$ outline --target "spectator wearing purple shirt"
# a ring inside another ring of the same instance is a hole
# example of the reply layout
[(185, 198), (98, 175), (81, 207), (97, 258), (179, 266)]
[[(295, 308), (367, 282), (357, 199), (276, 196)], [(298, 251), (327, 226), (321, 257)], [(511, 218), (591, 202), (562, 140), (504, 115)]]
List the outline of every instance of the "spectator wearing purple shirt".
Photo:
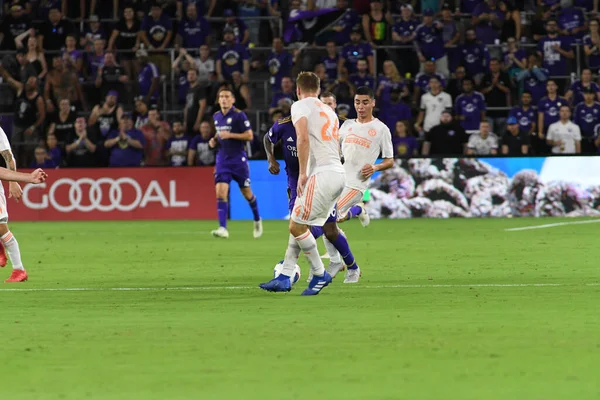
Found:
[(159, 52), (152, 54), (152, 60), (161, 72), (167, 74), (170, 70), (170, 58), (168, 54), (163, 53), (170, 44), (173, 33), (172, 30), (173, 26), (169, 17), (163, 13), (162, 9), (158, 4), (154, 3), (151, 7), (150, 15), (146, 16), (143, 21), (141, 26), (140, 37), (148, 50), (156, 50)]
[(379, 119), (388, 127), (395, 127), (398, 121), (408, 124), (412, 117), (412, 113), (410, 107), (402, 101), (402, 90), (395, 89), (390, 93), (390, 102), (386, 103), (380, 105)]
[(375, 74), (374, 54), (371, 45), (361, 41), (362, 28), (359, 24), (352, 29), (352, 31), (350, 35), (351, 41), (343, 47), (340, 56), (338, 68), (338, 76), (340, 76), (343, 68), (346, 68), (349, 74), (356, 72), (356, 65), (359, 59), (367, 59), (369, 66), (369, 71), (371, 75)]
[(540, 68), (541, 64), (541, 57), (537, 54), (532, 54), (528, 57), (527, 64), (527, 69), (521, 71), (516, 74), (516, 79), (519, 84), (520, 93), (526, 91), (532, 94), (532, 104), (537, 104), (546, 94), (546, 82), (549, 76), (549, 73), (546, 69)]
[(589, 23), (589, 30), (588, 34), (584, 36), (583, 40), (584, 48), (585, 55), (587, 56), (587, 66), (591, 69), (597, 74), (600, 69), (600, 23), (597, 19), (592, 19)]
[(582, 9), (573, 7), (573, 0), (561, 0), (561, 6), (562, 8), (558, 16), (558, 23), (561, 35), (572, 37), (576, 42), (580, 43), (587, 29), (587, 23), (585, 15)]
[(96, 40), (94, 43), (94, 50), (92, 54), (88, 54), (87, 58), (88, 68), (88, 75), (92, 80), (96, 80), (99, 68), (104, 64), (105, 56), (105, 40)]
[(334, 37), (336, 43), (347, 43), (351, 41), (350, 37), (353, 27), (361, 23), (361, 18), (359, 14), (356, 10), (352, 8), (348, 8), (348, 2), (345, 0), (337, 0), (337, 8), (341, 9), (345, 9), (345, 13), (337, 21), (332, 28), (335, 33)]
[(89, 23), (85, 27), (80, 37), (80, 46), (85, 50), (83, 51), (89, 52), (93, 50), (93, 47), (96, 40), (108, 40), (107, 35), (102, 27), (97, 15), (91, 15), (89, 18)]
[(216, 60), (216, 70), (219, 81), (226, 81), (231, 82), (232, 78), (232, 73), (235, 71), (242, 73), (243, 79), (246, 83), (249, 78), (249, 68), (250, 70), (249, 60), (250, 56), (246, 47), (240, 43), (236, 43), (234, 33), (231, 28), (224, 28), (224, 43), (219, 47)]
[(292, 55), (285, 50), (282, 39), (278, 37), (274, 37), (272, 45), (273, 49), (266, 62), (268, 70), (271, 76), (270, 81), (272, 88), (275, 89), (281, 87), (281, 81), (284, 76), (291, 76), (292, 69), (294, 61)]
[(580, 127), (582, 138), (582, 152), (590, 154), (598, 152), (594, 142), (594, 138), (598, 136), (597, 129), (600, 124), (600, 103), (597, 102), (597, 92), (592, 87), (588, 87), (583, 90), (584, 101), (578, 104), (575, 108), (573, 115), (573, 122)]
[(83, 55), (81, 51), (76, 48), (76, 41), (75, 34), (71, 33), (66, 36), (65, 43), (65, 48), (63, 52), (63, 59), (64, 59), (66, 68), (73, 70), (80, 78), (83, 76)]
[(538, 124), (537, 122), (538, 135), (532, 143), (532, 145), (537, 154), (544, 154), (548, 150), (545, 139), (549, 126), (556, 122), (560, 119), (559, 113), (561, 106), (568, 105), (568, 101), (558, 95), (558, 87), (555, 81), (550, 78), (547, 82), (547, 96), (542, 98), (538, 104), (537, 110), (538, 112)]
[(600, 87), (597, 83), (592, 80), (593, 79), (591, 70), (586, 68), (581, 73), (581, 79), (573, 82), (570, 88), (566, 93), (565, 96), (566, 99), (571, 102), (571, 106), (576, 106), (584, 101), (584, 94), (585, 90), (589, 89), (597, 95), (596, 100), (600, 100)]
[(139, 49), (136, 53), (141, 66), (141, 70), (138, 78), (139, 94), (144, 97), (146, 104), (156, 103), (159, 96), (159, 91), (160, 75), (157, 66), (149, 60), (147, 51), (144, 49)]
[(30, 169), (35, 169), (39, 168), (46, 169), (52, 169), (57, 168), (56, 163), (49, 157), (47, 152), (45, 148), (41, 146), (35, 148), (34, 155), (35, 159), (29, 166)]
[[(292, 79), (289, 77), (284, 77), (281, 82), (281, 92), (275, 93), (272, 99), (269, 110), (269, 114), (273, 113), (275, 109), (282, 108), (290, 109), (291, 105), (294, 101), (294, 85)], [(288, 107), (284, 107), (285, 104)]]
[(442, 37), (448, 56), (449, 70), (454, 71), (458, 63), (457, 59), (458, 53), (457, 45), (461, 37), (461, 30), (459, 25), (454, 17), (451, 7), (446, 3), (442, 8), (441, 14), (442, 16), (441, 21), (443, 26), (442, 29)]
[(190, 142), (188, 148), (188, 166), (210, 166), (215, 164), (215, 151), (209, 147), (209, 140), (214, 136), (214, 130), (210, 121), (203, 121), (200, 125), (200, 134), (193, 137)]
[(423, 72), (425, 67), (424, 65), (426, 61), (434, 61), (439, 72), (445, 76), (449, 76), (449, 68), (447, 55), (442, 36), (443, 32), (443, 24), (439, 21), (434, 22), (433, 18), (434, 12), (430, 8), (423, 11), (423, 23), (416, 28), (414, 35), (415, 43), (420, 63), (420, 71)]
[(250, 40), (250, 34), (247, 26), (244, 21), (236, 17), (234, 11), (231, 9), (226, 9), (224, 12), (224, 16), (226, 19), (226, 24), (224, 29), (232, 29), (236, 41), (240, 44), (247, 46)]
[(546, 25), (547, 35), (540, 40), (537, 45), (537, 52), (543, 59), (543, 67), (547, 69), (552, 77), (568, 75), (568, 66), (567, 59), (574, 59), (574, 52), (571, 47), (572, 40), (568, 37), (560, 36), (557, 31), (558, 27), (556, 20), (549, 20)]
[(63, 163), (63, 157), (61, 148), (59, 145), (56, 135), (48, 132), (46, 140), (47, 150), (49, 158), (54, 162), (57, 167), (61, 166)]
[(414, 88), (414, 98), (415, 104), (419, 104), (420, 100), (422, 94), (429, 92), (429, 83), (432, 77), (436, 77), (439, 81), (443, 89), (446, 85), (446, 80), (444, 76), (437, 71), (436, 63), (433, 61), (426, 61), (424, 64), (424, 71), (418, 74), (415, 79)]
[(362, 60), (358, 60), (357, 65), (357, 72), (349, 76), (349, 81), (357, 88), (363, 86), (368, 87), (372, 89), (374, 88), (374, 78), (368, 72), (368, 64), (367, 60), (363, 59)]
[(504, 58), (503, 56), (504, 64), (504, 71), (508, 73), (511, 77), (515, 76), (519, 72), (527, 68), (527, 54), (525, 50), (519, 48), (519, 44), (514, 37), (510, 37), (507, 41), (507, 49), (504, 53)]
[(505, 13), (501, 11), (497, 4), (497, 0), (487, 0), (478, 4), (473, 12), (472, 22), (475, 27), (478, 39), (485, 45), (489, 45), (494, 44), (496, 40), (500, 38), (500, 35), (505, 18)]
[(485, 120), (486, 108), (485, 98), (482, 94), (474, 90), (474, 83), (472, 79), (468, 77), (463, 79), (463, 93), (456, 98), (455, 103), (455, 116), (456, 120), (460, 121), (460, 125), (464, 128), (467, 133), (478, 131), (480, 124), (480, 122)]
[(414, 77), (419, 71), (419, 60), (414, 50), (414, 44), (415, 36), (413, 35), (415, 31), (420, 24), (420, 21), (414, 17), (412, 5), (404, 3), (401, 7), (401, 18), (396, 21), (392, 28), (392, 38), (393, 44), (400, 47), (396, 52), (397, 63), (403, 76), (409, 73)]
[(173, 134), (167, 142), (165, 147), (171, 166), (178, 167), (187, 165), (188, 151), (189, 144), (191, 141), (190, 137), (185, 134), (184, 125), (179, 121), (173, 122), (172, 130)]
[(521, 104), (518, 106), (512, 108), (509, 114), (509, 118), (511, 117), (516, 119), (518, 123), (520, 131), (525, 133), (528, 135), (535, 135), (536, 130), (537, 118), (537, 113), (536, 109), (532, 105), (532, 95), (528, 92), (524, 92), (521, 96)]
[(119, 129), (111, 131), (104, 143), (104, 147), (110, 150), (110, 156), (109, 167), (138, 167), (142, 165), (144, 154), (144, 147), (146, 140), (142, 132), (134, 128), (132, 119), (130, 114), (124, 114), (119, 123)]
[(395, 158), (408, 158), (418, 155), (418, 149), (419, 145), (415, 137), (407, 135), (407, 125), (402, 121), (397, 121), (395, 125), (395, 129), (394, 134), (392, 141), (394, 152)]
[(402, 93), (402, 97), (406, 97), (409, 95), (408, 88), (404, 82), (394, 62), (390, 60), (386, 60), (383, 65), (383, 73), (378, 76), (376, 95), (378, 104), (384, 104), (391, 101), (391, 92), (394, 90), (400, 90)]
[(179, 24), (176, 42), (178, 45), (187, 49), (198, 49), (205, 44), (210, 44), (210, 34), (211, 32), (210, 25), (204, 17), (199, 15), (195, 4), (191, 3), (187, 5), (186, 16)]
[(327, 41), (326, 46), (327, 55), (321, 59), (321, 62), (325, 67), (328, 78), (332, 81), (337, 79), (338, 73), (338, 68), (340, 56), (336, 48), (336, 43), (332, 41)]
[(465, 67), (467, 74), (473, 78), (475, 83), (479, 85), (483, 77), (487, 71), (490, 59), (490, 55), (486, 46), (477, 40), (477, 35), (475, 29), (466, 29), (465, 36), (465, 43), (459, 47), (459, 64)]

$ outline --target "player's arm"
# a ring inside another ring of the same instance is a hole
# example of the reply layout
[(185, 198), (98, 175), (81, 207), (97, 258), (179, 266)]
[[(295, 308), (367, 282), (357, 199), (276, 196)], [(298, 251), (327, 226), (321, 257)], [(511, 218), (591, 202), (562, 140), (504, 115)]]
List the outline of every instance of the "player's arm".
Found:
[(538, 112), (538, 125), (537, 123), (538, 131), (538, 135), (540, 139), (543, 139), (544, 137), (543, 133), (544, 121), (544, 113), (542, 112)]
[(278, 175), (280, 171), (280, 167), (275, 157), (274, 152), (274, 144), (269, 137), (271, 136), (273, 127), (265, 137), (264, 135), (263, 142), (269, 165), (269, 172), (274, 175)]
[(383, 159), (382, 163), (376, 164), (368, 164), (363, 167), (361, 172), (366, 179), (370, 178), (375, 172), (386, 170), (393, 167), (394, 163), (394, 158), (393, 146), (391, 137), (392, 137), (391, 133), (388, 128), (382, 133), (385, 135), (382, 139), (382, 142), (380, 148), (380, 152)]
[(310, 148), (309, 143), (308, 124), (308, 120), (306, 116), (303, 116), (295, 121), (294, 124), (297, 136), (297, 151), (299, 166), (299, 173), (298, 188), (300, 193), (307, 181), (307, 167)]
[(19, 182), (26, 183), (38, 184), (43, 182), (47, 179), (47, 175), (42, 169), (38, 169), (30, 173), (23, 173), (9, 170), (5, 168), (0, 168), (0, 180), (10, 181), (11, 183), (15, 183)]

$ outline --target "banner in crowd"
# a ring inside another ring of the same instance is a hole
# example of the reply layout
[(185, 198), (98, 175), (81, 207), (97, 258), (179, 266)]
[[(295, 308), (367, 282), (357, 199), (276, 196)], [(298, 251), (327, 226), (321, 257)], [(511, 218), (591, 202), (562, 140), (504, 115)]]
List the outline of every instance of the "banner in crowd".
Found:
[[(8, 199), (8, 212), (11, 221), (93, 220), (178, 220), (217, 219), (215, 202), (213, 168), (200, 168), (75, 169), (48, 170), (49, 178), (43, 185), (23, 185), (23, 197), (20, 203)], [(5, 192), (8, 197), (8, 186), (5, 182)]]
[[(426, 217), (438, 218), (457, 217), (568, 216), (600, 216), (600, 157), (579, 157), (476, 158), (447, 158), (396, 160), (394, 168), (374, 176), (370, 183), (370, 201), (366, 204), (370, 215), (375, 218), (403, 218)], [(283, 166), (279, 176), (269, 174), (267, 161), (253, 161), (251, 166), (252, 187), (258, 199), (263, 219), (284, 219), (289, 217), (287, 197), (287, 182)], [(231, 190), (231, 219), (252, 219), (250, 207), (237, 190)]]

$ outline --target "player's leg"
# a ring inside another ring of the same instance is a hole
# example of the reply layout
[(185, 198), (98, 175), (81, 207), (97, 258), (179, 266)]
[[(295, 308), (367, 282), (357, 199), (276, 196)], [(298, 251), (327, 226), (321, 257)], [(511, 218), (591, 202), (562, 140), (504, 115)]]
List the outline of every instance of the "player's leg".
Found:
[(0, 239), (11, 261), (13, 267), (13, 271), (10, 277), (4, 282), (19, 282), (26, 281), (28, 278), (27, 274), (23, 266), (18, 242), (14, 236), (10, 231), (8, 225), (8, 216), (6, 208), (6, 201), (3, 193), (0, 197)]
[(244, 197), (248, 202), (253, 214), (254, 223), (253, 234), (254, 238), (258, 238), (262, 236), (263, 230), (262, 223), (259, 212), (257, 200), (254, 194), (251, 189), (249, 169), (246, 164), (240, 171), (240, 172), (234, 175), (233, 177), (238, 184), (241, 192)]
[[(348, 271), (346, 279), (348, 275), (360, 277), (360, 268), (356, 262), (346, 237), (340, 231), (336, 224), (335, 220), (330, 220), (323, 226), (325, 235), (329, 241), (341, 256), (343, 260), (343, 263), (336, 264), (332, 263), (328, 271), (333, 278), (344, 268), (344, 263)], [(355, 283), (353, 282), (347, 282), (348, 278), (343, 283)], [(358, 282), (357, 278), (354, 282)]]
[(359, 190), (346, 187), (338, 202), (338, 208), (339, 212), (338, 217), (338, 223), (344, 222), (354, 217), (358, 217), (363, 227), (369, 226), (370, 219), (362, 203), (363, 193)]
[(228, 238), (229, 236), (227, 229), (228, 202), (229, 184), (231, 180), (231, 174), (215, 174), (215, 186), (217, 201), (217, 207), (219, 224), (219, 228), (211, 232), (213, 236), (221, 238)]

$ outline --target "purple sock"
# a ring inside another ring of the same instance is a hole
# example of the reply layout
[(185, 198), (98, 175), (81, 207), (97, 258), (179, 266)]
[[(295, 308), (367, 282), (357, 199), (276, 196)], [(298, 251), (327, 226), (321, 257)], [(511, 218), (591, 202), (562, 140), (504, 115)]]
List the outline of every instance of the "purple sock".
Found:
[(354, 257), (349, 247), (348, 241), (345, 236), (340, 233), (335, 241), (331, 242), (343, 258), (344, 262), (348, 267), (348, 269), (354, 269), (359, 268), (355, 261)]
[(361, 207), (357, 206), (352, 206), (349, 212), (350, 218), (355, 217), (361, 214), (363, 209)]
[(218, 199), (217, 204), (218, 216), (219, 222), (219, 226), (222, 227), (226, 228), (227, 224), (228, 204), (228, 202), (224, 200), (220, 199)]
[(257, 201), (256, 196), (252, 196), (254, 197), (250, 200), (248, 202), (251, 208), (253, 214), (254, 220), (254, 221), (258, 221), (261, 219), (260, 218)]
[(312, 226), (311, 225), (310, 230), (313, 236), (317, 239), (323, 235), (323, 231), (322, 227), (315, 226)]

